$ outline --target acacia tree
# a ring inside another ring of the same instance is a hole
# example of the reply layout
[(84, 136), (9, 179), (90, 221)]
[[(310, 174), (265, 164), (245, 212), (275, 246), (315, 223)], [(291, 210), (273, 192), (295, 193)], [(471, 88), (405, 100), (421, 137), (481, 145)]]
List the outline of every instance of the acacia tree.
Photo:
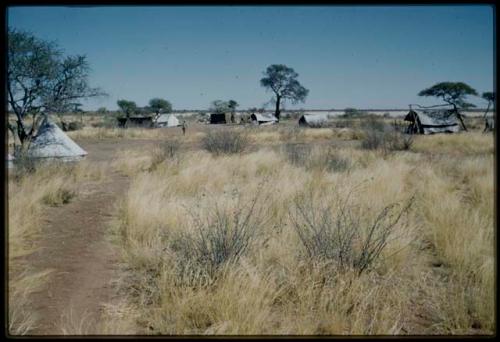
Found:
[(446, 103), (453, 106), (455, 114), (460, 121), (465, 131), (467, 131), (466, 127), (461, 114), (458, 109), (464, 109), (474, 107), (476, 106), (471, 103), (465, 101), (466, 96), (470, 95), (477, 96), (478, 94), (476, 90), (468, 85), (462, 82), (441, 82), (436, 84), (429, 88), (423, 90), (418, 93), (419, 96), (429, 96), (441, 98)]
[(149, 101), (149, 108), (153, 111), (155, 112), (156, 118), (161, 114), (164, 113), (170, 113), (172, 110), (172, 106), (170, 102), (166, 100), (159, 98), (154, 98)]
[(225, 113), (230, 111), (230, 106), (229, 102), (224, 101), (220, 100), (216, 100), (211, 102), (210, 111), (214, 112), (215, 113)]
[[(64, 57), (62, 51), (52, 42), (42, 40), (27, 32), (8, 28), (8, 59), (6, 92), (8, 105), (16, 117), (15, 124), (8, 123), (9, 130), (19, 139), (22, 148), (27, 148), (38, 130), (41, 119), (51, 112), (59, 113), (71, 110), (75, 100), (106, 95), (100, 88), (90, 88), (88, 81), (90, 68), (85, 56), (81, 55)], [(31, 123), (26, 122), (29, 117)]]
[(228, 106), (232, 112), (235, 112), (236, 111), (236, 107), (240, 106), (239, 105), (236, 101), (232, 100), (229, 100), (228, 102)]
[(135, 113), (138, 109), (138, 108), (135, 102), (122, 99), (117, 101), (117, 104), (119, 108), (125, 115), (127, 119), (127, 122), (130, 117), (130, 115)]
[(493, 104), (495, 101), (495, 96), (496, 98), (495, 92), (485, 92), (483, 93), (482, 94), (482, 98), (488, 101), (487, 109), (486, 110), (484, 116), (485, 119), (490, 108), (491, 104)]
[(297, 78), (299, 75), (294, 70), (294, 69), (281, 64), (275, 64), (269, 66), (264, 73), (265, 77), (260, 80), (260, 84), (268, 90), (271, 90), (275, 95), (275, 115), (279, 122), (280, 114), (280, 109), (281, 101), (287, 100), (291, 100), (292, 103), (305, 102), (305, 98), (307, 97), (309, 90), (304, 87), (298, 82)]

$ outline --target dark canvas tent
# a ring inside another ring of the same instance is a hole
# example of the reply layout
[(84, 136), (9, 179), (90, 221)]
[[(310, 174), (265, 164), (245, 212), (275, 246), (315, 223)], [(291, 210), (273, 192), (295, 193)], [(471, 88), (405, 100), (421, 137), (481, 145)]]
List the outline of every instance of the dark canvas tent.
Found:
[(210, 124), (226, 124), (227, 122), (225, 113), (211, 113), (210, 116)]
[(265, 124), (273, 124), (277, 122), (278, 121), (276, 117), (272, 114), (264, 113), (252, 113), (250, 117), (252, 121), (252, 123), (260, 125)]
[(153, 117), (151, 116), (131, 116), (127, 119), (126, 117), (121, 117), (117, 118), (119, 126), (122, 127), (152, 127), (153, 125)]
[(455, 133), (460, 131), (460, 125), (454, 110), (418, 111), (411, 109), (404, 119), (405, 121), (409, 122), (406, 132), (412, 134), (422, 134), (445, 133)]
[(322, 127), (328, 124), (329, 118), (327, 114), (319, 113), (317, 114), (305, 114), (300, 117), (298, 123), (300, 126), (317, 127)]

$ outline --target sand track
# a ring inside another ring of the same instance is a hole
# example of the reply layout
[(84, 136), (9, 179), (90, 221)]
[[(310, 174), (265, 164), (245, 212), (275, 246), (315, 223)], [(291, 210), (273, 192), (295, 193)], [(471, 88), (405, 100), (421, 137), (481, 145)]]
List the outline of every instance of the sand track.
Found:
[[(117, 294), (111, 283), (117, 277), (119, 259), (116, 251), (107, 238), (108, 223), (114, 213), (114, 206), (117, 200), (126, 193), (129, 181), (128, 177), (112, 170), (102, 182), (88, 182), (81, 185), (77, 196), (70, 203), (56, 207), (47, 207), (42, 218), (42, 232), (37, 251), (28, 257), (27, 261), (35, 272), (51, 269), (52, 273), (44, 288), (31, 296), (32, 309), (38, 318), (38, 325), (29, 335), (62, 335), (99, 334), (102, 309), (104, 305), (113, 301)], [(87, 158), (93, 161), (111, 160), (110, 155), (114, 155), (119, 149), (124, 148), (123, 144), (82, 142), (81, 146), (89, 152)], [(134, 143), (143, 147), (150, 142)]]

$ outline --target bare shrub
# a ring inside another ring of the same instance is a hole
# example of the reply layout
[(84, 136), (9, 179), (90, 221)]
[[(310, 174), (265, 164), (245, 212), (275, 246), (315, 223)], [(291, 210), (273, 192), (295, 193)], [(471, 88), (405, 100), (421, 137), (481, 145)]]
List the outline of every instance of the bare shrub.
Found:
[(40, 163), (39, 158), (35, 158), (28, 153), (26, 149), (23, 149), (19, 146), (17, 146), (12, 163), (14, 167), (14, 171), (13, 175), (16, 180), (20, 180), (22, 178), (27, 175), (33, 174), (37, 169)]
[(402, 127), (395, 122), (391, 126), (380, 120), (369, 118), (363, 126), (364, 136), (361, 142), (361, 147), (368, 150), (381, 149), (387, 153), (393, 151), (409, 150), (413, 143), (413, 136), (402, 133)]
[(249, 142), (248, 138), (246, 134), (240, 131), (227, 129), (220, 130), (214, 131), (209, 131), (202, 139), (202, 148), (215, 155), (226, 154), (231, 154), (240, 153), (244, 151), (247, 146)]
[(177, 140), (171, 139), (173, 140), (167, 140), (161, 143), (160, 147), (165, 154), (167, 158), (173, 158), (177, 157), (180, 149), (181, 143)]
[(395, 151), (410, 150), (414, 140), (412, 135), (406, 134), (396, 130), (394, 130), (385, 134), (385, 146), (386, 151)]
[(162, 142), (158, 145), (152, 150), (151, 161), (151, 165), (148, 171), (152, 171), (156, 169), (158, 165), (162, 163), (167, 160), (172, 161), (178, 161), (179, 153), (180, 148), (181, 144), (177, 139), (170, 139)]
[(352, 167), (350, 159), (339, 156), (335, 148), (329, 147), (326, 152), (320, 153), (315, 156), (309, 161), (308, 169), (316, 168), (323, 169), (329, 172), (343, 172), (348, 170)]
[(177, 257), (178, 274), (191, 275), (187, 277), (190, 282), (204, 278), (210, 281), (215, 279), (217, 272), (225, 265), (234, 263), (249, 250), (260, 228), (266, 220), (262, 214), (262, 207), (257, 203), (260, 196), (258, 191), (256, 196), (247, 204), (242, 204), (239, 195), (235, 208), (222, 207), (216, 202), (204, 212), (190, 210), (194, 231), (181, 233), (178, 238), (173, 240), (171, 247)]
[(388, 130), (389, 126), (384, 120), (370, 116), (362, 120), (361, 126), (364, 130), (369, 131), (384, 132)]
[(359, 274), (373, 266), (382, 253), (402, 216), (408, 212), (413, 202), (413, 198), (403, 206), (392, 204), (386, 207), (372, 220), (362, 220), (364, 214), (359, 206), (353, 205), (350, 201), (350, 194), (344, 199), (338, 197), (331, 203), (318, 204), (315, 200), (313, 195), (297, 197), (294, 202), (294, 211), (290, 210), (290, 217), (294, 228), (309, 258), (313, 260), (333, 262), (339, 269), (345, 271), (353, 268)]
[(308, 164), (312, 149), (310, 145), (299, 144), (293, 143), (288, 143), (284, 145), (283, 150), (287, 159), (292, 165), (301, 167), (302, 166), (307, 166)]
[(364, 149), (371, 150), (375, 150), (381, 148), (384, 144), (384, 134), (383, 132), (375, 131), (371, 131), (365, 130), (364, 135), (361, 141), (361, 147)]

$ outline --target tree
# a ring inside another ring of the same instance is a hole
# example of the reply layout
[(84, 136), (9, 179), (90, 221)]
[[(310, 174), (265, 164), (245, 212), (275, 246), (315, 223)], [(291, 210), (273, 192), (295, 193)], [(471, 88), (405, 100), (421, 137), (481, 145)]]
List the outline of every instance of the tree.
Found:
[(107, 108), (105, 107), (101, 107), (97, 109), (97, 113), (100, 114), (106, 114), (107, 112)]
[(232, 100), (229, 100), (228, 102), (228, 106), (231, 112), (231, 122), (234, 123), (235, 123), (235, 115), (236, 107), (240, 106), (239, 105), (236, 101)]
[(232, 113), (233, 111), (233, 114), (236, 110), (236, 107), (240, 106), (239, 105), (236, 101), (232, 100), (229, 100), (228, 102), (228, 106)]
[(488, 101), (487, 109), (486, 110), (484, 116), (486, 119), (486, 116), (490, 108), (491, 104), (493, 104), (495, 101), (495, 96), (496, 98), (495, 92), (486, 92), (482, 93), (482, 98)]
[(293, 104), (300, 102), (305, 102), (305, 98), (307, 97), (309, 91), (297, 81), (298, 73), (295, 72), (293, 68), (288, 67), (285, 65), (276, 65), (276, 64), (268, 67), (264, 73), (265, 77), (260, 80), (261, 85), (267, 89), (273, 91), (275, 95), (275, 115), (279, 122), (280, 114), (280, 106), (282, 100), (291, 100)]
[(135, 102), (134, 101), (122, 100), (118, 100), (117, 103), (118, 106), (121, 111), (126, 115), (127, 120), (127, 122), (131, 114), (134, 114), (137, 110), (137, 106)]
[(210, 111), (214, 113), (220, 113), (218, 114), (229, 112), (230, 110), (230, 106), (228, 102), (220, 100), (216, 100), (212, 102), (210, 107)]
[(172, 106), (170, 102), (166, 100), (159, 98), (154, 98), (149, 101), (149, 108), (154, 112), (155, 112), (157, 118), (161, 113), (168, 113), (172, 111)]
[(487, 114), (490, 108), (491, 104), (494, 104), (496, 95), (495, 96), (495, 92), (484, 92), (481, 97), (487, 101), (488, 101), (488, 105), (483, 117), (483, 118), (485, 122), (485, 128), (483, 132), (493, 129), (493, 124), (487, 118)]
[(461, 114), (459, 113), (458, 109), (464, 109), (476, 106), (471, 103), (465, 102), (465, 97), (469, 95), (478, 96), (477, 91), (468, 85), (462, 82), (440, 82), (429, 88), (424, 89), (417, 94), (420, 96), (429, 96), (441, 98), (446, 103), (453, 106), (453, 108), (465, 131), (467, 131), (466, 127)]
[[(88, 81), (90, 68), (85, 56), (81, 55), (64, 57), (62, 52), (55, 43), (42, 40), (27, 32), (8, 28), (8, 64), (6, 88), (8, 105), (16, 117), (15, 125), (9, 123), (8, 127), (14, 135), (18, 137), (22, 147), (26, 149), (36, 133), (42, 118), (50, 112), (60, 113), (66, 111), (71, 110), (75, 100), (106, 95), (100, 88), (90, 88)], [(30, 126), (26, 121), (27, 117), (31, 119)]]

